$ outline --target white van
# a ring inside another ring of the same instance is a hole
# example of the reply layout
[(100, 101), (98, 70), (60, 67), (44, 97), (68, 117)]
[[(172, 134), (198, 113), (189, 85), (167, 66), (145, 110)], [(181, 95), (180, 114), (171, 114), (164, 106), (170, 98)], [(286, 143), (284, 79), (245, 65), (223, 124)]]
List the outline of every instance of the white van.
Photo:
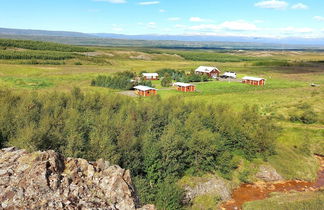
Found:
[(223, 78), (232, 78), (236, 79), (236, 73), (234, 72), (226, 72), (220, 77)]

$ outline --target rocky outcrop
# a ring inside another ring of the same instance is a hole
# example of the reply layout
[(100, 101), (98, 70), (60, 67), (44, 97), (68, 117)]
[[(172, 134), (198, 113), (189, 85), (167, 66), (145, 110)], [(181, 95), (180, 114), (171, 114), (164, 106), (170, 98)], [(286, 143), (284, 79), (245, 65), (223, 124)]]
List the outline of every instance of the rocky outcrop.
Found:
[[(112, 209), (126, 209), (139, 209), (139, 203), (130, 176), (130, 172), (115, 165), (111, 165), (107, 162), (100, 160), (91, 163), (83, 159), (69, 158), (65, 158), (56, 152), (51, 151), (28, 153), (24, 150), (18, 150), (15, 148), (7, 148), (0, 150), (0, 208), (9, 209)], [(155, 208), (151, 205), (148, 205), (140, 208), (144, 210), (150, 210)]]
[(262, 180), (267, 182), (278, 181), (283, 180), (282, 176), (279, 174), (277, 172), (273, 167), (266, 165), (261, 165), (257, 174), (256, 173), (256, 177)]
[(229, 184), (224, 180), (220, 178), (216, 177), (211, 177), (207, 179), (199, 181), (195, 179), (195, 186), (187, 186), (189, 185), (184, 186), (185, 194), (184, 198), (183, 203), (188, 204), (192, 202), (195, 198), (199, 196), (212, 194), (219, 197), (223, 200), (229, 200), (231, 197), (231, 188)]

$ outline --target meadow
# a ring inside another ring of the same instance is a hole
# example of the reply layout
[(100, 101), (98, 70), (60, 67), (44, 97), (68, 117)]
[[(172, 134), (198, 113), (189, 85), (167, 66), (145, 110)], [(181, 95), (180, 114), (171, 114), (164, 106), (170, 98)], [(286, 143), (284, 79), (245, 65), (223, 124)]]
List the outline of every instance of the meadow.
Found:
[[(240, 170), (249, 169), (254, 169), (264, 162), (270, 163), (285, 179), (292, 179), (315, 180), (318, 164), (312, 153), (324, 155), (324, 108), (323, 104), (324, 94), (324, 53), (313, 51), (271, 51), (235, 50), (190, 50), (168, 49), (133, 47), (82, 47), (51, 44), (48, 46), (41, 43), (15, 42), (0, 40), (0, 87), (2, 91), (7, 90), (19, 94), (31, 95), (35, 93), (43, 95), (54, 93), (70, 93), (76, 86), (86, 95), (93, 95), (97, 94), (119, 96), (122, 90), (91, 86), (91, 81), (99, 75), (112, 75), (117, 72), (130, 71), (138, 74), (143, 71), (152, 72), (167, 68), (189, 72), (201, 65), (210, 66), (216, 66), (222, 71), (235, 71), (239, 78), (246, 76), (262, 77), (266, 79), (266, 85), (262, 87), (251, 86), (233, 81), (212, 81), (195, 83), (198, 92), (190, 93), (177, 92), (174, 88), (163, 88), (158, 80), (152, 83), (158, 90), (159, 100), (175, 100), (179, 97), (183, 103), (197, 102), (207, 105), (223, 104), (225, 106), (231, 106), (232, 111), (244, 112), (247, 106), (257, 105), (258, 109), (262, 116), (268, 119), (274, 120), (280, 129), (273, 131), (278, 134), (275, 153), (264, 160), (257, 159), (243, 160), (240, 168), (233, 172), (232, 182), (238, 184), (243, 181), (239, 179)], [(263, 204), (256, 203), (247, 205), (246, 209), (254, 209)], [(252, 182), (256, 180), (255, 176), (251, 172), (246, 179)], [(131, 98), (135, 101), (150, 101), (150, 98)], [(314, 116), (314, 122), (302, 121)], [(324, 198), (316, 195), (315, 203)], [(312, 201), (315, 195), (305, 196)], [(309, 85), (313, 83), (320, 85), (315, 87)], [(120, 97), (124, 99), (130, 97), (124, 96)]]

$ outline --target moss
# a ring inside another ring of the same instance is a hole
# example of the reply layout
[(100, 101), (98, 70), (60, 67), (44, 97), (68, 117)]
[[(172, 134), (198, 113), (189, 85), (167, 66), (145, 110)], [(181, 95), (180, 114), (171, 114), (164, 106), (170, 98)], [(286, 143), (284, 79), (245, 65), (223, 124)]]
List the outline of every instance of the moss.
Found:
[(215, 210), (219, 209), (218, 205), (220, 204), (221, 200), (221, 198), (216, 195), (210, 194), (205, 194), (207, 195), (203, 195), (196, 197), (193, 201), (193, 202), (192, 206), (187, 209), (195, 210), (199, 210), (203, 209), (210, 210)]

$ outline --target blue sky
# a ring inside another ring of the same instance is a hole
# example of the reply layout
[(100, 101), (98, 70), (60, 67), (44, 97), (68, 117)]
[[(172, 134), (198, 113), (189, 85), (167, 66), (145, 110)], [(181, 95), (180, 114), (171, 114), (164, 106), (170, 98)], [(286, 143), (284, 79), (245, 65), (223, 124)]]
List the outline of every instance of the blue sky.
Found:
[(324, 37), (324, 0), (318, 0), (196, 0), (123, 0), (0, 0), (0, 27), (13, 28), (55, 30), (74, 31), (92, 33), (150, 34), (167, 34), (176, 35), (180, 34), (197, 35), (211, 35), (279, 37), (287, 37), (291, 36), (302, 37)]

